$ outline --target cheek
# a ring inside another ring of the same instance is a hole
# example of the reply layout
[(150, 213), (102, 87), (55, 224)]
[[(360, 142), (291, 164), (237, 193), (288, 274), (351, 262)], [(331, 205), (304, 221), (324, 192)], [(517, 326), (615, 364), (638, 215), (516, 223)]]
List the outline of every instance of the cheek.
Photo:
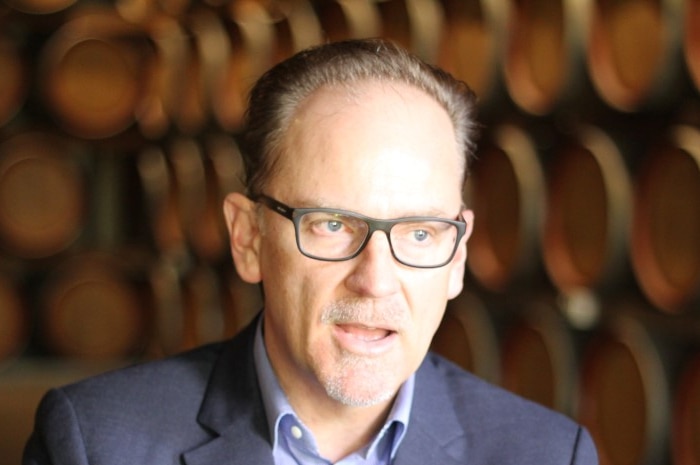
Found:
[(423, 345), (423, 349), (427, 349), (431, 342), (441, 322), (445, 312), (446, 305), (446, 301), (435, 302), (431, 309), (426, 311), (424, 316), (420, 322), (421, 339)]
[(295, 325), (300, 316), (298, 310), (300, 303), (301, 284), (304, 280), (298, 263), (301, 257), (295, 248), (291, 248), (294, 244), (287, 244), (275, 239), (273, 235), (280, 234), (276, 231), (268, 231), (261, 241), (260, 258), (262, 282), (264, 293), (264, 305), (266, 314), (272, 317), (280, 327)]
[(340, 273), (326, 269), (329, 267), (322, 262), (307, 258), (298, 251), (295, 243), (284, 243), (270, 241), (262, 248), (261, 259), (263, 274), (263, 286), (265, 290), (265, 311), (276, 314), (278, 319), (290, 327), (295, 327), (294, 334), (308, 333), (309, 329), (320, 319), (320, 308), (324, 302), (332, 298), (332, 293), (337, 286), (334, 281)]
[(412, 309), (415, 333), (414, 337), (427, 347), (429, 344), (441, 321), (444, 314), (448, 299), (449, 285), (448, 275), (443, 269), (443, 274), (428, 278), (424, 278), (421, 282), (414, 282), (406, 286), (407, 291), (406, 293), (409, 305)]
[(261, 232), (259, 251), (261, 266), (261, 272), (263, 275), (263, 279), (274, 276), (281, 269), (288, 269), (292, 266), (297, 254), (301, 255), (297, 249), (293, 230), (290, 231), (284, 228), (273, 226), (269, 221), (262, 225)]

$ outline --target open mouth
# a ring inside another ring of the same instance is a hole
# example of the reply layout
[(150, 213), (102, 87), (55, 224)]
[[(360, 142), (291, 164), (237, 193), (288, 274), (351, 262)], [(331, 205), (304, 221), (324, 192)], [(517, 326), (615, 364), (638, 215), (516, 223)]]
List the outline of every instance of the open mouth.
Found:
[(369, 326), (357, 323), (345, 323), (335, 325), (336, 330), (335, 334), (342, 347), (348, 351), (363, 354), (378, 354), (388, 349), (397, 336), (397, 332), (391, 329), (378, 327)]
[(359, 339), (366, 341), (374, 341), (382, 339), (392, 332), (392, 331), (386, 329), (354, 324), (343, 324), (338, 326), (341, 330)]

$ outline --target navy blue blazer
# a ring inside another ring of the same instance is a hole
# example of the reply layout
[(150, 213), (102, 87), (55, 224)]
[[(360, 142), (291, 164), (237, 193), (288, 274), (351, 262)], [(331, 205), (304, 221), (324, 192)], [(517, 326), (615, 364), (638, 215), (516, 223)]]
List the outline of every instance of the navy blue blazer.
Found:
[[(25, 448), (23, 465), (221, 465), (225, 464), (272, 465), (271, 444), (252, 356), (255, 327), (253, 323), (231, 341), (209, 345), (172, 357), (119, 370), (48, 392), (37, 410), (35, 429)], [(477, 378), (435, 354), (429, 354), (417, 372), (414, 397), (409, 426), (394, 463), (400, 465), (454, 464), (493, 465), (590, 465), (598, 463), (595, 447), (588, 432), (566, 417), (520, 398)]]

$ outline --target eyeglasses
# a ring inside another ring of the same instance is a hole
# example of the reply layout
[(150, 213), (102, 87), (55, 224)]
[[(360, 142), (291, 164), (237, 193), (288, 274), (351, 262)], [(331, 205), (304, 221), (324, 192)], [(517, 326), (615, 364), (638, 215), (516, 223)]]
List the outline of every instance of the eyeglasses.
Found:
[(386, 234), (393, 257), (399, 262), (410, 267), (423, 268), (435, 268), (444, 266), (452, 260), (459, 244), (466, 231), (466, 224), (464, 220), (459, 221), (433, 217), (418, 216), (387, 220), (379, 220), (343, 210), (326, 208), (292, 208), (266, 195), (260, 195), (253, 199), (290, 220), (294, 223), (297, 245), (300, 252), (310, 258), (325, 261), (345, 261), (358, 256), (367, 245), (374, 232), (382, 231)]

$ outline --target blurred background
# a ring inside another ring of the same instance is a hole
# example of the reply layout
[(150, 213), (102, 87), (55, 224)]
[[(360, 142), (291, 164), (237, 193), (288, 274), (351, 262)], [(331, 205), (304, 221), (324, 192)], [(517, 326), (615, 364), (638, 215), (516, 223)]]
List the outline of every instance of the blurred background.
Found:
[(257, 287), (241, 283), (232, 267), (220, 211), (224, 193), (241, 189), (238, 139), (246, 92), (257, 77), (274, 63), (309, 45), (346, 38), (380, 36), (391, 38), (469, 83), (479, 95), (483, 135), (464, 199), (477, 212), (464, 294), (450, 303), (433, 348), (476, 374), (574, 418), (591, 429), (604, 465), (698, 465), (700, 454), (700, 0), (114, 0), (4, 0), (0, 4), (0, 463), (18, 464), (38, 400), (48, 388), (131, 363), (157, 358), (235, 334), (261, 308)]

